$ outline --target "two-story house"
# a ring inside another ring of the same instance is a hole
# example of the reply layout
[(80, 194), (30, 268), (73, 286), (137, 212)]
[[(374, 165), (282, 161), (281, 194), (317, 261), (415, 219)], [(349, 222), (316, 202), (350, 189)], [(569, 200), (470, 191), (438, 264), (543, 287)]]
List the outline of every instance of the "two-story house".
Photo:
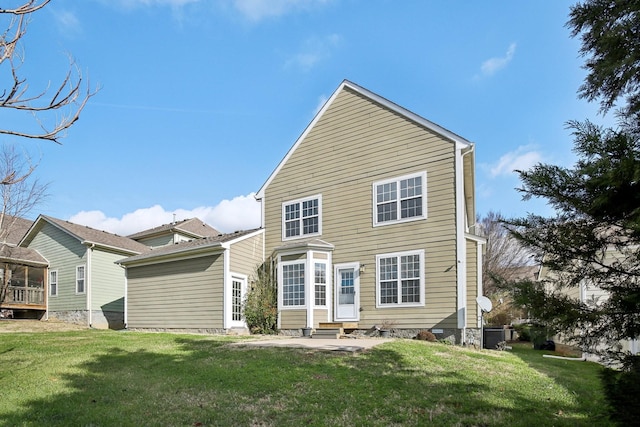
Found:
[(467, 140), (350, 81), (343, 81), (304, 131), (256, 194), (256, 198), (262, 201), (262, 226), (265, 230), (265, 252), (277, 269), (279, 326), (283, 330), (299, 330), (306, 327), (317, 328), (321, 322), (347, 322), (363, 329), (391, 323), (397, 336), (408, 336), (420, 330), (431, 330), (436, 336), (460, 343), (468, 341), (467, 336), (477, 337), (480, 319), (476, 299), (481, 293), (483, 237), (475, 236), (474, 145)]

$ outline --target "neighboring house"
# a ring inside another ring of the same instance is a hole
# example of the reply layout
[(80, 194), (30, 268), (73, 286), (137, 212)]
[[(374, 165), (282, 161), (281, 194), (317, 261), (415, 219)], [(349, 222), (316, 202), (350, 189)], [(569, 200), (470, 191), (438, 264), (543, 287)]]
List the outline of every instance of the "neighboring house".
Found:
[(46, 308), (48, 317), (98, 328), (122, 328), (124, 321), (125, 274), (123, 269), (114, 262), (124, 257), (149, 252), (148, 247), (131, 239), (40, 214), (20, 242), (21, 247), (37, 251), (48, 262), (48, 273), (45, 278), (48, 289), (48, 295)]
[(117, 261), (126, 269), (127, 292), (125, 318), (127, 329), (176, 330), (192, 330), (227, 333), (237, 328), (246, 329), (242, 314), (242, 302), (252, 277), (264, 258), (264, 230), (256, 229), (191, 240), (153, 249), (149, 252)]
[(147, 230), (136, 233), (128, 236), (130, 238), (151, 247), (155, 247), (208, 237), (215, 237), (222, 233), (196, 218), (192, 218), (181, 221), (163, 225)]
[[(588, 306), (597, 306), (605, 302), (609, 297), (609, 293), (587, 279), (582, 279), (578, 287), (562, 288), (565, 295)], [(538, 274), (538, 280), (545, 280), (549, 282), (545, 285), (548, 291), (555, 290), (554, 279), (558, 277), (557, 272), (553, 271), (546, 267), (542, 266)], [(618, 259), (620, 260), (627, 256), (620, 253), (620, 251), (611, 245), (606, 251), (600, 261), (605, 265), (609, 264)], [(640, 350), (640, 346), (637, 339), (619, 341), (622, 351), (628, 351), (633, 354), (637, 354)], [(599, 361), (599, 357), (594, 355), (586, 349), (581, 349), (583, 352), (583, 356), (590, 360)], [(561, 333), (553, 337), (555, 342), (568, 344), (563, 337)], [(598, 351), (608, 347), (600, 345)]]
[(262, 201), (262, 225), (265, 230), (266, 253), (277, 267), (279, 328), (294, 331), (307, 327), (317, 328), (321, 322), (346, 322), (363, 329), (392, 323), (397, 335), (409, 336), (420, 330), (430, 330), (440, 338), (466, 342), (479, 337), (480, 319), (476, 299), (482, 292), (481, 271), (484, 239), (474, 234), (475, 214), (474, 145), (465, 139), (349, 81), (344, 81), (332, 95), (259, 190), (255, 198)]
[(31, 317), (40, 318), (46, 311), (47, 296), (45, 290), (45, 278), (47, 262), (37, 251), (16, 246), (33, 223), (29, 220), (4, 214), (0, 222), (0, 310), (12, 317)]

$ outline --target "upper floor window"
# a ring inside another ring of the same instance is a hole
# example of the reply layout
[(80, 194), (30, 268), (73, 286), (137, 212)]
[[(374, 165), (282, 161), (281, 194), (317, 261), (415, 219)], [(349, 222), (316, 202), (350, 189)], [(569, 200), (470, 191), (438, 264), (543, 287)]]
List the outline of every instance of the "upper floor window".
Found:
[(387, 306), (418, 305), (424, 305), (424, 250), (379, 255), (376, 257), (377, 283), (377, 307)]
[(422, 219), (426, 218), (426, 172), (419, 173), (377, 182), (373, 184), (373, 192), (374, 210), (373, 214), (374, 222), (374, 226)]
[(322, 200), (320, 195), (316, 195), (308, 198), (291, 201), (283, 203), (282, 208), (283, 232), (283, 240), (310, 236), (321, 235), (321, 222)]
[(76, 293), (79, 294), (85, 293), (86, 289), (85, 284), (85, 266), (83, 265), (81, 266), (77, 266), (76, 271)]

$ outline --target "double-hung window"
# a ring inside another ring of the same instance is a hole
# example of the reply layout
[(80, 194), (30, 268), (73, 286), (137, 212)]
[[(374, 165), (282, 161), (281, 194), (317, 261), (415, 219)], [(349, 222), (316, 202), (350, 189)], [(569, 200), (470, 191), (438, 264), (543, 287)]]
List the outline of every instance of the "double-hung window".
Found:
[(326, 272), (327, 268), (327, 264), (323, 262), (316, 262), (315, 265), (314, 283), (315, 289), (315, 300), (314, 302), (315, 306), (321, 306), (323, 307), (327, 305), (327, 294), (326, 296), (327, 288), (327, 276)]
[(377, 286), (377, 307), (412, 306), (424, 306), (424, 251), (422, 250), (404, 252), (380, 255), (376, 256)]
[(282, 302), (283, 306), (288, 307), (305, 306), (305, 262), (291, 262), (282, 264)]
[(53, 297), (57, 296), (58, 294), (58, 270), (52, 270), (50, 271), (49, 272), (49, 295)]
[(322, 199), (320, 195), (286, 202), (282, 204), (282, 216), (283, 240), (319, 235), (322, 233)]
[(82, 265), (76, 267), (76, 293), (78, 294), (82, 294), (86, 292), (86, 282), (85, 267), (86, 266)]
[(426, 172), (414, 174), (377, 182), (373, 183), (373, 225), (375, 226), (417, 220), (426, 218)]

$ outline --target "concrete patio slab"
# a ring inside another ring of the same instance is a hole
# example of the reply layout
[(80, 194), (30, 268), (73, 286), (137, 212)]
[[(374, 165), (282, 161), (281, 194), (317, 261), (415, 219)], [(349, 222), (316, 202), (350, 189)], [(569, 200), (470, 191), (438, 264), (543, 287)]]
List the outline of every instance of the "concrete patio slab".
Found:
[(343, 339), (315, 339), (304, 337), (275, 337), (253, 340), (245, 340), (230, 344), (231, 346), (274, 347), (299, 348), (304, 348), (325, 351), (337, 351), (354, 353), (364, 351), (386, 342), (392, 341), (392, 339), (371, 338)]

